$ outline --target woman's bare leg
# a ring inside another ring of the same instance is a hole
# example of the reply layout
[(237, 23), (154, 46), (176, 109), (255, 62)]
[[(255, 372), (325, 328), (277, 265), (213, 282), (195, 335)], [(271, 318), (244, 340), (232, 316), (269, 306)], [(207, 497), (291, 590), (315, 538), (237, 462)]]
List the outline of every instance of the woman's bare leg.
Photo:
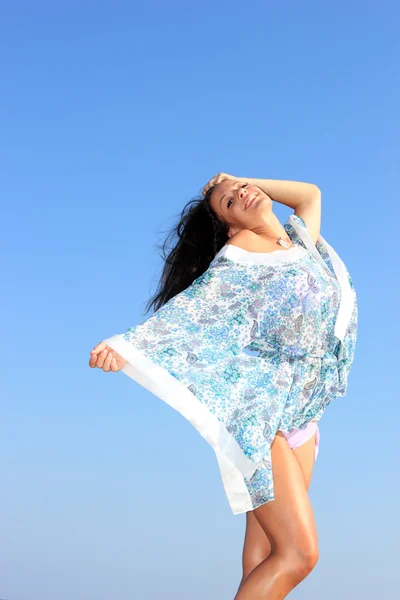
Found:
[(271, 549), (271, 543), (255, 516), (253, 511), (248, 511), (246, 514), (246, 525), (242, 556), (242, 578), (240, 582), (239, 589), (248, 575), (264, 560), (270, 555)]
[(311, 572), (318, 559), (318, 538), (304, 473), (298, 460), (283, 434), (278, 431), (271, 446), (271, 457), (274, 477), (275, 499), (251, 511), (270, 543), (270, 554), (249, 573), (242, 583), (234, 600), (281, 600)]
[[(254, 568), (269, 556), (271, 551), (271, 543), (252, 511), (246, 512), (246, 525), (242, 556), (242, 578), (239, 587)], [(316, 433), (310, 439), (292, 451), (298, 462), (302, 471), (306, 487), (308, 492), (311, 481), (312, 474), (315, 461), (315, 441)]]

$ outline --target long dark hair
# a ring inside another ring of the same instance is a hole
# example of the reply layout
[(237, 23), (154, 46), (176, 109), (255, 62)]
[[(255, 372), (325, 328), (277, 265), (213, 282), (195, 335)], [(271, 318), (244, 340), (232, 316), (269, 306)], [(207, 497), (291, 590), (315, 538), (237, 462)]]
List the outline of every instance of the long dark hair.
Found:
[[(155, 312), (173, 297), (185, 289), (196, 279), (206, 271), (215, 256), (229, 238), (228, 234), (229, 224), (222, 220), (211, 207), (210, 198), (215, 186), (212, 186), (203, 197), (190, 200), (182, 210), (179, 221), (170, 231), (162, 246), (163, 258), (165, 262), (156, 293), (148, 302), (145, 315), (153, 305)], [(172, 239), (175, 243), (174, 247), (166, 253), (166, 246)], [(173, 239), (175, 235), (179, 238), (177, 242)]]

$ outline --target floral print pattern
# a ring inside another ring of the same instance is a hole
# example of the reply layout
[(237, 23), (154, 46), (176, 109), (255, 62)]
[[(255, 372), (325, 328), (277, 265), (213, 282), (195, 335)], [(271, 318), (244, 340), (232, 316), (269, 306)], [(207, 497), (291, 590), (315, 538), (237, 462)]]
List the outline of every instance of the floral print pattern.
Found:
[(354, 299), (353, 309), (343, 342), (334, 335), (334, 328), (341, 300), (341, 288), (327, 249), (320, 239), (315, 246), (323, 261), (319, 262), (307, 249), (298, 233), (300, 227), (308, 235), (305, 222), (297, 215), (291, 215), (291, 219), (284, 226), (296, 248), (268, 253), (251, 253), (230, 245), (224, 246), (212, 261), (207, 270), (186, 289), (171, 299), (147, 320), (119, 335), (154, 363), (166, 370), (193, 394), (224, 426), (246, 455), (258, 465), (251, 478), (243, 477), (253, 509), (275, 498), (271, 458), (271, 444), (278, 430), (289, 431), (294, 427), (304, 429), (311, 420), (319, 421), (333, 398), (346, 395), (348, 376), (354, 359), (358, 315), (354, 286), (346, 268)]

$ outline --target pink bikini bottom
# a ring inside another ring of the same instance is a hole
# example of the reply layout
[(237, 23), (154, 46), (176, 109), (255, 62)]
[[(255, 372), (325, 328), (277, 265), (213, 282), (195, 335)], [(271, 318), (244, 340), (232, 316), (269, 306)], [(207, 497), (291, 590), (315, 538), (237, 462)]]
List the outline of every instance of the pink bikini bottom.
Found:
[(316, 460), (318, 453), (319, 449), (319, 445), (320, 433), (317, 422), (309, 422), (306, 428), (302, 430), (298, 428), (293, 428), (290, 432), (286, 432), (282, 431), (288, 441), (289, 444), (292, 449), (299, 447), (312, 437), (316, 433), (315, 442), (315, 449), (314, 460)]

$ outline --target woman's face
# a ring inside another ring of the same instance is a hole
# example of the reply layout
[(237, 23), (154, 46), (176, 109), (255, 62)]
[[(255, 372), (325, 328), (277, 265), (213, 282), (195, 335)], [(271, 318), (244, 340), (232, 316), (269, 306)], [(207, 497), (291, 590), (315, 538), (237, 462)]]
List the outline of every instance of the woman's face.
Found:
[(232, 180), (226, 179), (217, 185), (212, 192), (210, 200), (211, 207), (224, 221), (230, 225), (233, 230), (249, 229), (253, 229), (268, 221), (272, 211), (272, 199), (262, 190), (258, 187), (242, 181)]

